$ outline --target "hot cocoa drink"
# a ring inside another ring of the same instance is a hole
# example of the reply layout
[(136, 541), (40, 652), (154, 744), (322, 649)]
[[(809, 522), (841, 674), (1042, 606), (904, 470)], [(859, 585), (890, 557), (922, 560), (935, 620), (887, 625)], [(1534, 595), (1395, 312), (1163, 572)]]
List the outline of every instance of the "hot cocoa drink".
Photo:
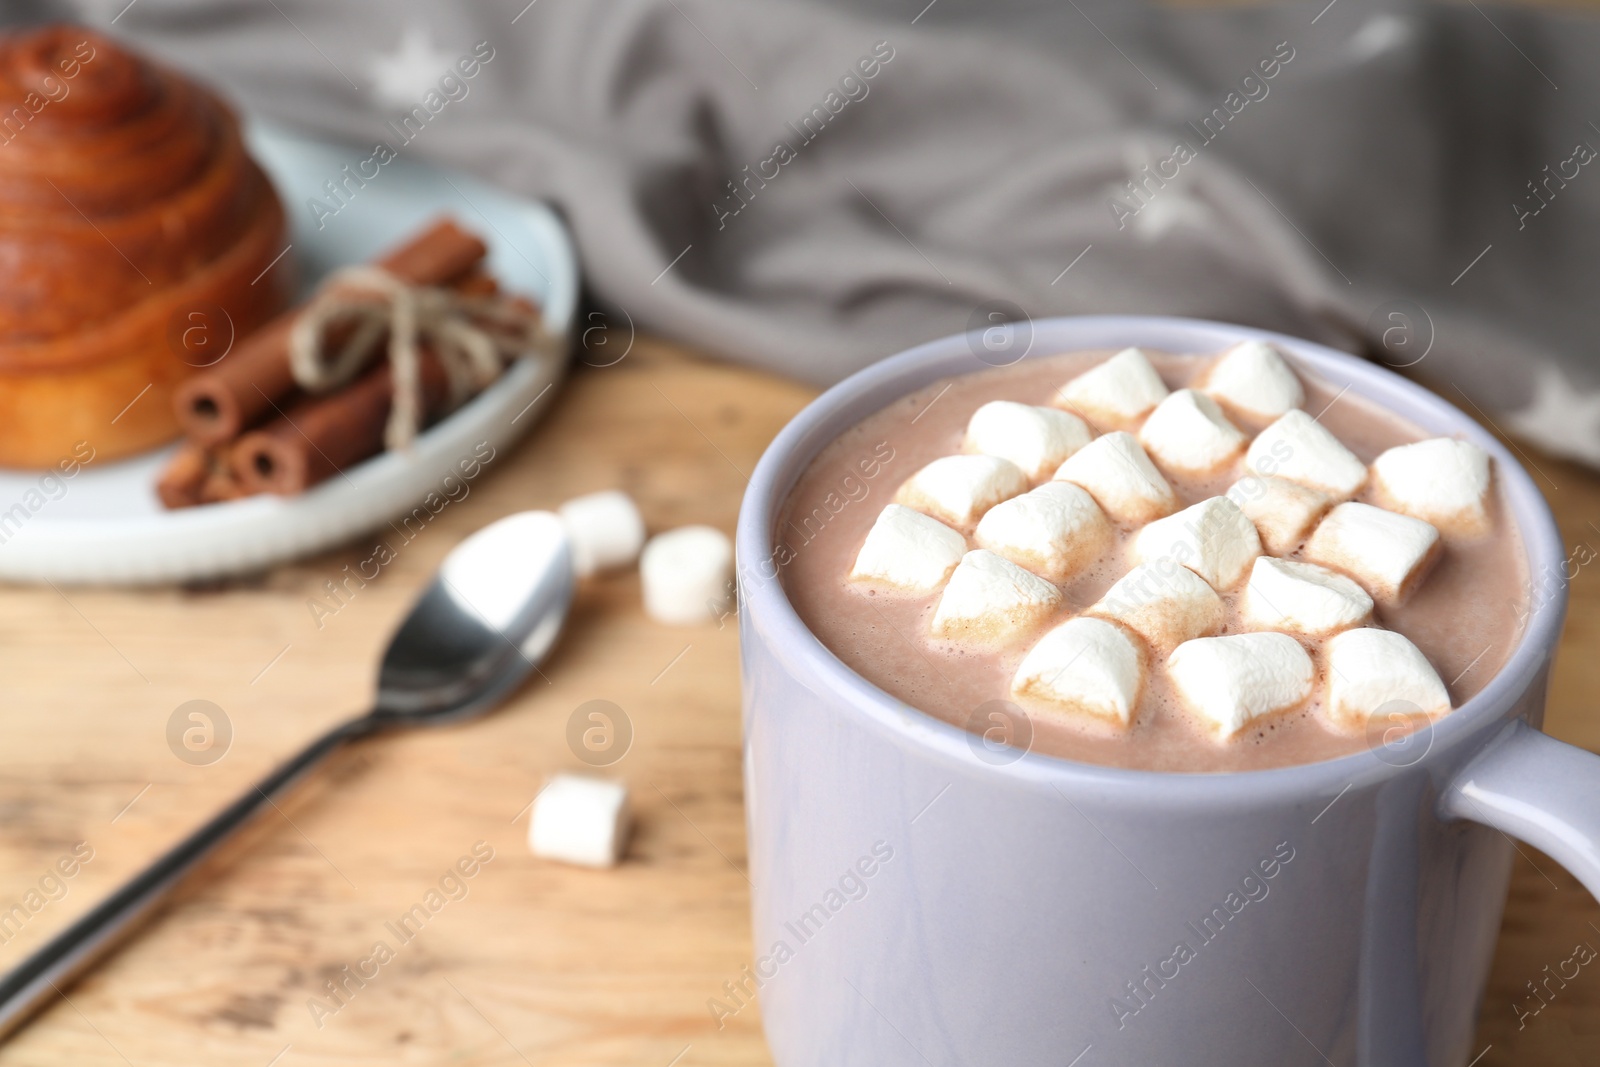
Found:
[(969, 729), (1018, 737), (1036, 751), (1086, 762), (1169, 771), (1232, 771), (1307, 763), (1369, 748), (1450, 713), (1478, 692), (1504, 663), (1519, 638), (1527, 587), (1524, 553), (1489, 457), (1474, 444), (1429, 434), (1365, 399), (1328, 386), (1265, 343), (1249, 342), (1217, 354), (1182, 356), (1137, 349), (1063, 354), (933, 382), (863, 420), (821, 451), (791, 492), (775, 534), (782, 585), (807, 627), (847, 666), (905, 704)]

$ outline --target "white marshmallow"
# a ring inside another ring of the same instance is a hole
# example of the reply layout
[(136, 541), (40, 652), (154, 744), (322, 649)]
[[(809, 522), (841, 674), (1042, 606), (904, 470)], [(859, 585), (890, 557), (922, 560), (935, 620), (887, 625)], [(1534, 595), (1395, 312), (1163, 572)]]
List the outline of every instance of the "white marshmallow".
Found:
[(974, 535), (979, 545), (1053, 582), (1064, 581), (1101, 557), (1112, 545), (1114, 534), (1109, 521), (1087, 491), (1071, 482), (1054, 481), (994, 506), (979, 522)]
[(966, 552), (966, 539), (958, 532), (928, 516), (898, 504), (890, 503), (884, 507), (865, 539), (850, 574), (852, 580), (880, 585), (909, 594), (928, 594), (938, 589)]
[(1144, 682), (1145, 668), (1143, 652), (1119, 627), (1099, 619), (1080, 617), (1068, 620), (1050, 631), (1026, 654), (1012, 681), (1013, 696), (1042, 702), (1055, 711), (1069, 715), (1084, 715), (1125, 725), (1129, 723)]
[(576, 497), (561, 505), (557, 511), (569, 538), (575, 572), (581, 577), (603, 570), (626, 566), (635, 562), (645, 541), (646, 531), (644, 521), (632, 499), (621, 490), (608, 490)]
[(627, 802), (629, 792), (623, 783), (574, 775), (560, 774), (551, 778), (534, 801), (529, 829), (529, 845), (534, 854), (541, 857), (589, 867), (604, 868), (615, 866), (624, 851), (630, 821)]
[(1307, 560), (1350, 574), (1378, 601), (1388, 603), (1404, 601), (1437, 557), (1440, 541), (1437, 529), (1421, 520), (1359, 502), (1348, 502), (1335, 507), (1317, 527), (1301, 553)]
[(1158, 651), (1167, 652), (1186, 641), (1220, 632), (1226, 620), (1226, 607), (1221, 598), (1205, 580), (1186, 567), (1166, 561), (1156, 564), (1142, 564), (1135, 567), (1113, 585), (1086, 613), (1116, 621), (1138, 634)]
[(1133, 543), (1135, 559), (1144, 564), (1166, 559), (1191, 569), (1219, 591), (1230, 589), (1242, 579), (1254, 559), (1261, 554), (1261, 544), (1255, 527), (1234, 502), (1225, 496), (1209, 498), (1166, 518), (1151, 523), (1138, 532)]
[(1001, 457), (1014, 463), (1030, 480), (1037, 481), (1046, 477), (1071, 455), (1089, 443), (1093, 435), (1087, 424), (1077, 416), (1062, 410), (1007, 401), (991, 401), (980, 406), (969, 421), (965, 441), (966, 451)]
[(1226, 493), (1254, 523), (1266, 552), (1276, 555), (1286, 555), (1298, 547), (1332, 503), (1331, 498), (1320, 491), (1282, 478), (1248, 474), (1233, 485)]
[(645, 545), (639, 560), (645, 610), (656, 621), (673, 625), (690, 625), (713, 621), (725, 614), (732, 602), (733, 549), (728, 537), (720, 531), (705, 525), (690, 525), (659, 534)]
[(1261, 556), (1255, 560), (1242, 600), (1242, 617), (1249, 626), (1258, 629), (1287, 631), (1308, 636), (1322, 636), (1365, 623), (1370, 617), (1373, 606), (1372, 598), (1351, 579), (1316, 565)]
[(1220, 357), (1207, 374), (1203, 388), (1206, 392), (1229, 408), (1257, 424), (1278, 417), (1304, 404), (1305, 396), (1301, 383), (1274, 346), (1260, 341), (1247, 341), (1233, 347)]
[(1327, 714), (1338, 724), (1347, 728), (1361, 728), (1375, 715), (1438, 716), (1450, 711), (1450, 697), (1438, 674), (1416, 646), (1400, 633), (1372, 628), (1360, 628), (1337, 635), (1327, 643), (1328, 675)]
[(1389, 449), (1373, 460), (1372, 471), (1377, 501), (1384, 506), (1428, 522), (1442, 530), (1471, 536), (1488, 530), (1487, 497), (1490, 485), (1490, 469), (1488, 453), (1473, 443), (1450, 438), (1436, 438)]
[(1117, 431), (1097, 438), (1064, 462), (1054, 475), (1055, 479), (1073, 483), (1085, 488), (1113, 521), (1130, 524), (1142, 524), (1176, 511), (1179, 503), (1174, 492), (1131, 433)]
[(1288, 710), (1306, 699), (1312, 691), (1314, 668), (1310, 657), (1295, 638), (1276, 632), (1257, 632), (1196, 639), (1180, 645), (1167, 660), (1168, 671), (1183, 702), (1205, 720), (1221, 739), (1229, 738), (1257, 718)]
[(1119, 352), (1106, 361), (1071, 380), (1058, 390), (1056, 403), (1102, 428), (1117, 429), (1130, 427), (1168, 395), (1168, 390), (1144, 353), (1138, 348), (1130, 347)]
[(1044, 625), (1063, 603), (1063, 596), (1054, 585), (990, 551), (979, 549), (966, 554), (950, 577), (936, 608), (930, 628), (934, 637), (986, 645), (1004, 645)]
[(1285, 414), (1263, 430), (1249, 446), (1245, 460), (1250, 470), (1261, 475), (1276, 475), (1319, 490), (1337, 499), (1346, 499), (1362, 487), (1368, 477), (1365, 465), (1328, 430), (1304, 411), (1296, 409)]
[(1139, 441), (1156, 462), (1169, 471), (1197, 475), (1212, 471), (1233, 460), (1245, 447), (1247, 439), (1227, 418), (1211, 397), (1191, 389), (1184, 389), (1173, 393), (1160, 403), (1145, 421), (1138, 434)]
[(1007, 459), (986, 455), (953, 455), (934, 460), (919, 470), (899, 488), (894, 501), (958, 527), (970, 527), (991, 507), (1003, 500), (1028, 490), (1028, 479), (1021, 469)]

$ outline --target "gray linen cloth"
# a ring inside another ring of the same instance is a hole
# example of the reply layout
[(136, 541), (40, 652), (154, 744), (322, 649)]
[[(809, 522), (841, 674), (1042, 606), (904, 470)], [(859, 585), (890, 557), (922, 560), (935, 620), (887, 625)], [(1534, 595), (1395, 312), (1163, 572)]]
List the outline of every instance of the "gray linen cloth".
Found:
[[(9, 22), (69, 17), (106, 29), (224, 86), (244, 109), (350, 142), (353, 168), (384, 143), (400, 155), (446, 162), (559, 206), (574, 228), (591, 294), (619, 320), (809, 381), (828, 382), (910, 344), (1005, 317), (1117, 311), (1192, 315), (1282, 329), (1408, 366), (1470, 412), (1558, 452), (1600, 464), (1600, 367), (1589, 353), (1600, 317), (1586, 287), (1597, 277), (1600, 177), (1587, 165), (1600, 145), (1600, 21), (1580, 13), (1489, 6), (1341, 0), (1186, 12), (1098, 0), (874, 0), (845, 7), (798, 0), (344, 0), (11, 0)], [(339, 201), (290, 205), (330, 223)]]

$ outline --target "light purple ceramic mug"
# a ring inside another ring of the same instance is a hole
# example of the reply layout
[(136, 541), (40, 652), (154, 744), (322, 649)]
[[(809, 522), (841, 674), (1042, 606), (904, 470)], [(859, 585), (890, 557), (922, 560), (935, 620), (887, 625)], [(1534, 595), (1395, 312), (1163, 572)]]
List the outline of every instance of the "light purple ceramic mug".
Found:
[(875, 365), (826, 392), (783, 429), (754, 472), (738, 523), (746, 781), (756, 960), (709, 1005), (721, 1019), (759, 996), (769, 1042), (779, 1067), (1098, 1067), (1102, 1065), (1465, 1065), (1505, 898), (1515, 836), (1551, 854), (1600, 895), (1600, 758), (1539, 734), (1549, 670), (1566, 606), (1563, 547), (1550, 511), (1523, 468), (1493, 437), (1444, 400), (1381, 367), (1296, 338), (1208, 322), (1154, 317), (1076, 317), (1031, 324), (1032, 354), (1140, 345), (1175, 352), (1211, 352), (1252, 337), (1275, 342), (1300, 366), (1440, 434), (1460, 435), (1486, 448), (1521, 529), (1532, 585), (1523, 638), (1505, 666), (1480, 694), (1414, 739), (1335, 760), (1284, 769), (1217, 775), (1155, 773), (1073, 763), (1032, 753), (1005, 759), (964, 731), (905, 706), (849, 670), (806, 629), (774, 578), (774, 528), (780, 505), (811, 457), (848, 426), (935, 378), (983, 371), (984, 338), (974, 334), (935, 341)]

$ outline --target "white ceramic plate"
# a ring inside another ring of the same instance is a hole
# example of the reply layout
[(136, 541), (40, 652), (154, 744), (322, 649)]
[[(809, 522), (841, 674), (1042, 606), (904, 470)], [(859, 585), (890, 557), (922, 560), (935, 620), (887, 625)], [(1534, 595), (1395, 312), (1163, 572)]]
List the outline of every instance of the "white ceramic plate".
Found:
[[(339, 265), (367, 260), (444, 211), (489, 243), (489, 265), (508, 290), (534, 294), (542, 306), (546, 328), (560, 343), (549, 358), (522, 360), (485, 392), (421, 435), (408, 454), (382, 453), (294, 498), (259, 496), (236, 502), (167, 511), (153, 492), (157, 475), (176, 446), (114, 463), (91, 462), (71, 479), (56, 479), (39, 472), (0, 471), (0, 580), (140, 584), (212, 578), (254, 570), (320, 550), (414, 512), (435, 492), (443, 499), (463, 476), (460, 464), (492, 451), (499, 455), (548, 408), (568, 357), (568, 333), (577, 297), (577, 266), (565, 227), (548, 207), (505, 193), (466, 176), (402, 158), (392, 161), (319, 230), (306, 202), (361, 155), (353, 149), (302, 138), (270, 126), (255, 125), (248, 134), (255, 154), (276, 184), (290, 218), (292, 249), (308, 285)], [(475, 476), (492, 476), (493, 461)]]

